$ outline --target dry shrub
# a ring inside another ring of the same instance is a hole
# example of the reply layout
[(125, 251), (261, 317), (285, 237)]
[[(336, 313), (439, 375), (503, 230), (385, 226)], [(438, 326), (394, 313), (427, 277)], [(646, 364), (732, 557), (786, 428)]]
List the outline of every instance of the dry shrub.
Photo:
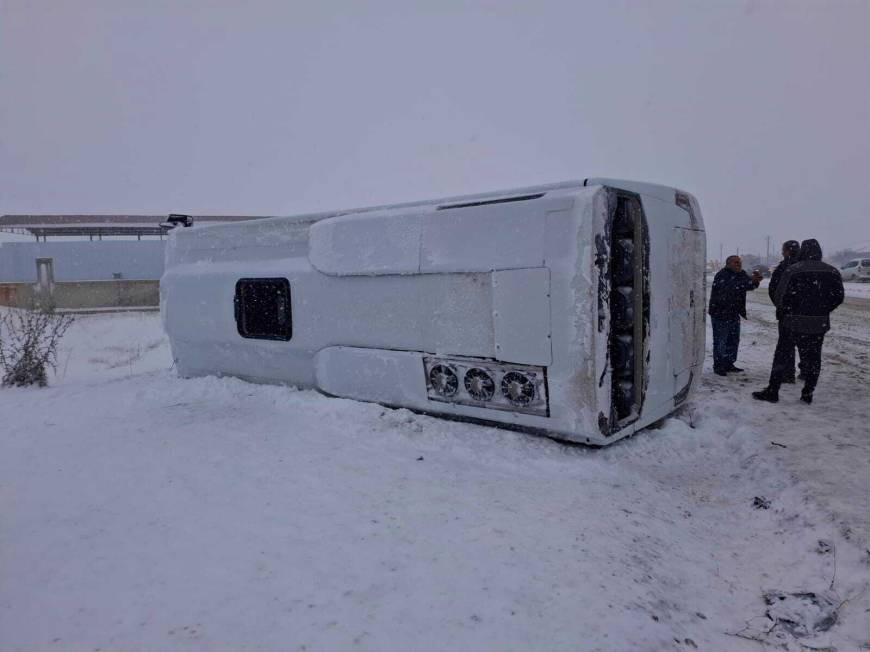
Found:
[(58, 346), (61, 339), (73, 321), (73, 317), (55, 312), (53, 308), (34, 304), (27, 309), (11, 309), (0, 313), (0, 370), (2, 374), (1, 386), (28, 386), (37, 385), (44, 388), (48, 383), (47, 368), (56, 370)]

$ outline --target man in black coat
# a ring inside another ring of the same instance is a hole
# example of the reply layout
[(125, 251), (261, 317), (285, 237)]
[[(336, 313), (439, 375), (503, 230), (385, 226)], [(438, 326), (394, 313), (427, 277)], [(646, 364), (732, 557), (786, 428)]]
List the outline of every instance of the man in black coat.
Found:
[(829, 314), (844, 301), (844, 292), (842, 279), (838, 270), (822, 261), (822, 250), (817, 240), (811, 239), (802, 242), (797, 262), (786, 269), (779, 280), (774, 297), (774, 302), (780, 315), (782, 348), (778, 345), (774, 358), (768, 387), (761, 391), (753, 392), (753, 398), (777, 403), (779, 388), (789, 374), (788, 361), (784, 351), (793, 346), (798, 347), (805, 383), (801, 396), (802, 402), (811, 403), (821, 368), (821, 352), (825, 333), (830, 329)]
[[(795, 347), (792, 340), (782, 335), (782, 310), (776, 309), (776, 317), (778, 322), (779, 332), (775, 357), (779, 356), (785, 368), (783, 383), (795, 383)], [(798, 260), (800, 243), (794, 240), (783, 242), (782, 249), (783, 258), (771, 275), (768, 291), (771, 301), (775, 303), (776, 292), (780, 279), (787, 268)]]
[(739, 256), (732, 255), (727, 258), (725, 267), (718, 272), (714, 278), (710, 294), (709, 312), (713, 333), (714, 372), (718, 375), (726, 376), (728, 372), (738, 372), (743, 370), (734, 365), (739, 347), (741, 318), (746, 319), (746, 292), (757, 288), (761, 280), (761, 275), (756, 270), (751, 277), (742, 270), (742, 262)]

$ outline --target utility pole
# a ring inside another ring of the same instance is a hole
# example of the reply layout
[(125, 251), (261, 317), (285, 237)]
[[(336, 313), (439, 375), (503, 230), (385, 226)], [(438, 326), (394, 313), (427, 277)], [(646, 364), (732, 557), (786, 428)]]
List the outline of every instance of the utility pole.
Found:
[(766, 265), (768, 265), (769, 267), (770, 261), (770, 248), (771, 236), (767, 235), (765, 239), (766, 239)]

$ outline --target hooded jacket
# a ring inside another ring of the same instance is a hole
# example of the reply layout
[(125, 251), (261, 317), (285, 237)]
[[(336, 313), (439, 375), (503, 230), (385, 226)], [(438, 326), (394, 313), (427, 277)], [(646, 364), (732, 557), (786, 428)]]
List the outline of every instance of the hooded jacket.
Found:
[(829, 330), (829, 314), (843, 302), (844, 298), (843, 282), (839, 272), (836, 268), (822, 261), (822, 250), (817, 240), (809, 239), (802, 242), (797, 262), (789, 266), (783, 273), (776, 290), (774, 301), (777, 308), (777, 313), (782, 315), (782, 326), (799, 333), (822, 334)]

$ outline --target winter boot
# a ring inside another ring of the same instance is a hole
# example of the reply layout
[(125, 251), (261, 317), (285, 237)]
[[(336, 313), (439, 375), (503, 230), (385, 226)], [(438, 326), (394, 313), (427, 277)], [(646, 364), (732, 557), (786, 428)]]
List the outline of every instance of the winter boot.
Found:
[(778, 403), (778, 391), (768, 387), (764, 389), (764, 390), (753, 392), (752, 395), (756, 400), (764, 401), (772, 403)]
[(813, 391), (808, 391), (804, 389), (801, 394), (800, 400), (807, 404), (811, 404), (813, 400)]

